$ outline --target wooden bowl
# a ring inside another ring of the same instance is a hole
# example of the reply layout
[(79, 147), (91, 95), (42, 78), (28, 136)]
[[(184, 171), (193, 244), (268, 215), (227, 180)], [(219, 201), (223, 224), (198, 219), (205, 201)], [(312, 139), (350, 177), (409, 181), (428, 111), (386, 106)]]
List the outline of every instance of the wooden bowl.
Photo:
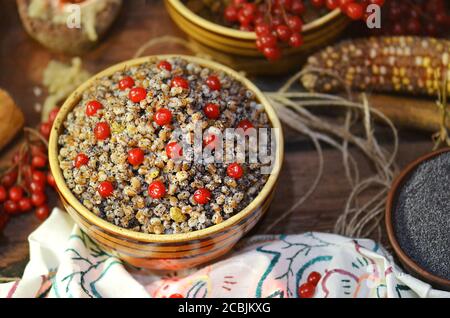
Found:
[(63, 124), (68, 114), (79, 101), (84, 91), (94, 84), (97, 79), (114, 73), (155, 59), (168, 59), (175, 55), (161, 55), (141, 58), (128, 61), (111, 67), (93, 77), (76, 89), (64, 103), (54, 123), (49, 140), (49, 159), (51, 171), (55, 179), (58, 191), (64, 205), (68, 212), (79, 226), (86, 233), (105, 250), (112, 253), (131, 265), (144, 268), (172, 270), (193, 267), (210, 261), (227, 253), (237, 243), (239, 239), (253, 227), (267, 210), (272, 199), (283, 159), (283, 136), (280, 122), (274, 110), (265, 97), (254, 84), (236, 72), (220, 64), (211, 61), (189, 56), (178, 56), (184, 59), (212, 69), (223, 72), (237, 80), (254, 93), (259, 102), (264, 106), (272, 126), (276, 128), (276, 147), (275, 164), (271, 175), (259, 194), (247, 207), (222, 223), (204, 229), (183, 234), (168, 234), (164, 235), (148, 234), (134, 231), (117, 226), (97, 216), (80, 203), (66, 184), (59, 166), (58, 155), (59, 151), (58, 137), (63, 128)]
[(303, 30), (304, 44), (298, 48), (287, 47), (283, 49), (283, 57), (278, 61), (269, 63), (256, 46), (256, 34), (252, 32), (245, 32), (214, 23), (198, 15), (186, 7), (181, 0), (165, 0), (167, 10), (174, 21), (189, 37), (196, 52), (212, 56), (216, 60), (239, 70), (255, 75), (267, 75), (284, 74), (300, 67), (311, 53), (325, 46), (337, 38), (349, 23), (348, 19), (337, 9), (311, 22), (304, 25)]
[(410, 258), (402, 249), (396, 238), (396, 232), (395, 232), (393, 219), (395, 202), (398, 191), (414, 170), (422, 163), (443, 153), (450, 151), (450, 148), (440, 149), (420, 157), (408, 165), (395, 180), (388, 195), (385, 213), (385, 222), (388, 238), (396, 254), (407, 271), (418, 278), (431, 284), (433, 287), (450, 291), (450, 280), (434, 275), (423, 268)]

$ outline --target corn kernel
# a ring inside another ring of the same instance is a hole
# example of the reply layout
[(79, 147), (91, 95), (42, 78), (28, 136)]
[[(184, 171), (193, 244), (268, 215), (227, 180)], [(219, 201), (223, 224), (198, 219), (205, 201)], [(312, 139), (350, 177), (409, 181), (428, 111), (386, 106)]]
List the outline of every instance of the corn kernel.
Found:
[(186, 216), (182, 213), (181, 209), (177, 207), (171, 207), (170, 210), (170, 215), (171, 219), (175, 221), (180, 223), (185, 221), (186, 220)]

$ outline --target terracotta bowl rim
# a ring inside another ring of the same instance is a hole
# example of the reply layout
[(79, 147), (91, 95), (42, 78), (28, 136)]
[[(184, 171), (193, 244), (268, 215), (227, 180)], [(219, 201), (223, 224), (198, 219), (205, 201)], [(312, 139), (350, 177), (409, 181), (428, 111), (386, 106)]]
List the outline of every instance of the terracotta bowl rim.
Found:
[(430, 283), (442, 286), (450, 287), (450, 280), (438, 276), (427, 271), (419, 265), (406, 254), (401, 247), (396, 238), (396, 234), (394, 230), (394, 225), (392, 219), (394, 205), (397, 193), (402, 184), (417, 167), (424, 162), (446, 152), (450, 152), (450, 148), (446, 147), (429, 153), (422, 156), (407, 165), (407, 166), (397, 177), (393, 183), (389, 192), (386, 203), (385, 216), (385, 224), (387, 231), (388, 238), (395, 252), (400, 259), (402, 263), (411, 269), (420, 276)]
[[(89, 79), (76, 89), (66, 100), (60, 110), (52, 128), (49, 141), (49, 162), (51, 171), (55, 179), (58, 191), (76, 212), (89, 221), (90, 224), (126, 239), (154, 243), (167, 243), (184, 242), (201, 239), (223, 231), (249, 216), (255, 209), (260, 207), (275, 187), (280, 173), (284, 155), (284, 141), (282, 127), (278, 117), (268, 100), (264, 95), (251, 81), (232, 69), (216, 62), (197, 57), (177, 54), (168, 54), (166, 55), (153, 55), (125, 61), (107, 68)], [(242, 210), (223, 222), (200, 230), (178, 234), (149, 234), (126, 229), (115, 225), (97, 216), (83, 205), (68, 188), (61, 171), (58, 158), (59, 149), (58, 142), (59, 132), (68, 114), (81, 98), (83, 92), (93, 84), (96, 79), (113, 74), (113, 73), (157, 59), (168, 59), (170, 58), (181, 58), (215, 70), (224, 72), (229, 76), (239, 81), (250, 90), (255, 93), (256, 98), (264, 107), (273, 128), (279, 128), (275, 130), (276, 144), (275, 164), (273, 170), (266, 183), (255, 199)]]
[[(197, 24), (201, 27), (224, 36), (245, 40), (249, 40), (256, 41), (256, 33), (243, 31), (227, 27), (210, 21), (198, 15), (192, 11), (187, 8), (181, 0), (166, 0), (169, 4), (173, 6), (175, 10), (179, 12), (182, 16), (191, 21)], [(338, 8), (308, 23), (303, 26), (302, 32), (308, 32), (321, 26), (341, 15), (341, 10)]]

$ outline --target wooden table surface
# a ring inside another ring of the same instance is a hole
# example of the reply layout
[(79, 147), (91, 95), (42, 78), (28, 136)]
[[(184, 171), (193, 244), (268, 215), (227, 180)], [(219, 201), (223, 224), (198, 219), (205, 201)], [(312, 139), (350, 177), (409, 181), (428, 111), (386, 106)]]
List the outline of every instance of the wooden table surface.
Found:
[[(68, 61), (71, 57), (50, 53), (28, 37), (22, 28), (14, 1), (10, 0), (0, 0), (0, 86), (10, 93), (26, 114), (27, 126), (37, 126), (40, 115), (34, 109), (35, 102), (43, 102), (43, 96), (38, 98), (33, 93), (33, 87), (41, 85), (43, 70), (51, 59)], [(107, 36), (97, 48), (82, 57), (85, 67), (93, 73), (110, 65), (132, 57), (140, 45), (151, 38), (168, 34), (183, 37), (183, 33), (173, 24), (166, 12), (161, 1), (126, 0), (120, 16)], [(326, 147), (325, 154), (325, 168), (323, 177), (317, 190), (304, 205), (278, 226), (276, 233), (299, 233), (307, 231), (331, 231), (336, 220), (343, 208), (350, 189), (345, 177), (340, 152)], [(317, 166), (317, 156), (311, 143), (304, 137), (290, 130), (286, 130), (286, 152), (284, 166), (273, 204), (266, 216), (250, 234), (262, 233), (267, 226), (293, 203), (308, 188), (314, 177)], [(32, 213), (13, 218), (0, 236), (0, 276), (16, 277), (21, 275), (28, 258), (28, 247), (27, 236), (40, 224)], [(432, 148), (431, 138), (429, 133), (400, 130), (400, 147), (397, 163), (401, 167)], [(164, 46), (149, 50), (148, 54), (165, 53), (187, 53), (177, 46)], [(8, 161), (15, 146), (21, 141), (18, 137), (9, 147), (0, 153), (0, 165)], [(256, 79), (261, 86), (275, 88), (281, 83), (281, 79)], [(371, 168), (363, 158), (357, 156), (363, 174), (367, 175), (371, 173)], [(382, 144), (387, 147), (391, 146), (391, 139), (381, 136)], [(53, 196), (52, 202), (57, 205), (57, 199)]]

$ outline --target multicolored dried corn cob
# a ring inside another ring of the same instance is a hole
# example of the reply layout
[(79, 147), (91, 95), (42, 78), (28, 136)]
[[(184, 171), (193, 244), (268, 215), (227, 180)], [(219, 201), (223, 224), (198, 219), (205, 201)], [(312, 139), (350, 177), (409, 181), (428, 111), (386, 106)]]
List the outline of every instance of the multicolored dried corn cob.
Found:
[[(374, 92), (401, 93), (436, 96), (439, 90), (443, 89), (443, 74), (447, 77), (447, 90), (450, 94), (450, 41), (430, 38), (410, 37), (375, 37), (345, 41), (337, 45), (328, 47), (310, 57), (305, 67), (321, 69), (336, 75), (353, 89)], [(318, 72), (312, 72), (302, 76), (302, 84), (309, 90), (321, 92), (334, 92), (344, 89), (338, 79)]]

